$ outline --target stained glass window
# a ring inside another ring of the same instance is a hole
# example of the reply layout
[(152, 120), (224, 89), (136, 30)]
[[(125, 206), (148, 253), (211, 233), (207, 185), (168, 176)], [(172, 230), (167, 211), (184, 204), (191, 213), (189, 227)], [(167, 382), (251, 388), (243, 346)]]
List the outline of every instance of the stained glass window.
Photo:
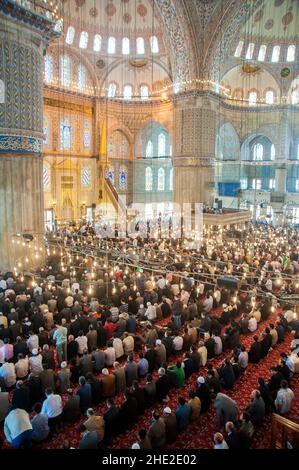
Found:
[(248, 60), (252, 59), (253, 54), (255, 45), (253, 44), (255, 43), (249, 43), (247, 50), (246, 57), (247, 61)]
[(127, 188), (127, 170), (125, 166), (121, 166), (119, 169), (119, 189), (122, 190), (126, 190)]
[(72, 45), (74, 40), (75, 30), (75, 28), (71, 26), (69, 26), (67, 30), (67, 32), (65, 42), (70, 45)]
[(61, 83), (64, 87), (65, 86), (69, 87), (71, 82), (71, 67), (70, 58), (67, 56), (61, 56), (60, 61), (60, 77)]
[(130, 85), (125, 85), (124, 87), (123, 94), (123, 98), (126, 100), (130, 100), (132, 99), (133, 89), (132, 91), (132, 86)]
[(273, 62), (277, 62), (279, 61), (280, 51), (280, 47), (281, 46), (277, 45), (273, 47), (272, 56), (272, 57), (271, 61)]
[(136, 46), (137, 54), (141, 55), (145, 53), (145, 49), (144, 40), (142, 37), (138, 37), (136, 40)]
[(149, 97), (149, 89), (147, 85), (141, 85), (140, 88), (140, 96), (142, 100), (147, 100)]
[(101, 35), (97, 34), (94, 37), (93, 50), (96, 52), (100, 52), (102, 43), (102, 39)]
[(84, 124), (83, 135), (83, 145), (85, 148), (89, 148), (91, 143), (91, 139), (90, 124), (89, 122), (85, 122)]
[(82, 170), (81, 179), (82, 186), (86, 188), (89, 187), (90, 187), (91, 181), (91, 174), (90, 167), (88, 166), (83, 166)]
[(115, 97), (116, 91), (116, 84), (114, 83), (110, 83), (108, 87), (108, 98), (112, 98)]
[(122, 54), (125, 55), (131, 54), (130, 53), (130, 39), (126, 37), (122, 39)]
[(259, 51), (258, 57), (258, 61), (264, 61), (265, 59), (267, 47), (266, 45), (261, 45)]
[(151, 38), (150, 36), (150, 40), (151, 52), (154, 53), (158, 53), (159, 51), (159, 49), (158, 40), (156, 36), (152, 36)]
[(52, 56), (48, 55), (47, 54), (44, 58), (45, 74), (45, 79), (46, 83), (51, 83), (53, 80), (53, 60)]
[(50, 138), (49, 120), (47, 116), (44, 116), (43, 121), (43, 125), (44, 143), (44, 147), (49, 147), (50, 139)]
[(107, 50), (109, 54), (114, 54), (116, 49), (116, 44), (115, 37), (109, 37), (108, 40), (108, 46)]
[(114, 186), (115, 181), (114, 174), (115, 174), (114, 169), (114, 168), (112, 165), (110, 168), (106, 167), (105, 174), (106, 179), (109, 179)]
[(158, 191), (164, 191), (165, 189), (165, 170), (163, 168), (159, 168), (158, 173)]
[(295, 58), (296, 46), (294, 45), (290, 45), (288, 46), (287, 55), (287, 59), (285, 59), (289, 62), (291, 62), (295, 60)]
[(153, 158), (153, 144), (151, 140), (149, 140), (146, 147), (146, 158)]
[(262, 144), (258, 143), (254, 145), (253, 150), (253, 160), (255, 161), (259, 161), (263, 160), (263, 155), (264, 149)]
[(257, 102), (257, 93), (255, 91), (251, 91), (249, 94), (249, 99), (248, 99), (250, 107), (251, 106), (255, 106)]
[(266, 103), (269, 104), (273, 104), (274, 102), (274, 92), (272, 90), (268, 90), (266, 93), (265, 98)]
[(50, 170), (48, 165), (46, 164), (44, 164), (43, 169), (43, 184), (44, 190), (46, 190), (50, 188)]
[(86, 31), (82, 31), (80, 35), (79, 46), (79, 48), (84, 49), (88, 48), (87, 47), (88, 41), (88, 33)]
[(152, 191), (153, 187), (153, 178), (152, 169), (149, 167), (147, 167), (145, 171), (145, 190), (148, 191)]
[(61, 121), (60, 128), (60, 139), (61, 149), (64, 150), (69, 150), (71, 147), (71, 126), (69, 120), (65, 120)]
[(160, 133), (158, 137), (158, 155), (159, 157), (163, 157), (166, 156), (166, 138), (164, 133)]
[(239, 41), (239, 42), (235, 51), (235, 52), (234, 56), (238, 58), (239, 57), (241, 56), (242, 51), (244, 43), (243, 41)]
[(78, 88), (81, 92), (82, 91), (85, 89), (86, 83), (86, 74), (85, 67), (81, 64), (79, 64), (78, 69)]

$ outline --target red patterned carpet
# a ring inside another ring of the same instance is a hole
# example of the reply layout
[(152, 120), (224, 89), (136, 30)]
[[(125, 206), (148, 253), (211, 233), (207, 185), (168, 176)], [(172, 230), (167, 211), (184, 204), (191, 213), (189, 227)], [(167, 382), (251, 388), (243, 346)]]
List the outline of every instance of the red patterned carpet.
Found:
[[(277, 346), (257, 365), (249, 364), (246, 374), (242, 375), (232, 390), (224, 392), (237, 401), (241, 413), (249, 402), (251, 391), (257, 387), (257, 381), (260, 376), (268, 380), (270, 368), (278, 362), (281, 352), (288, 352), (291, 340), (291, 334), (287, 333), (284, 343)], [(198, 421), (189, 425), (187, 431), (181, 433), (178, 440), (166, 448), (183, 449), (205, 449), (213, 448), (213, 434), (218, 430), (213, 405), (209, 411), (202, 415)], [(161, 412), (165, 406), (165, 405), (156, 405), (146, 411), (139, 419), (133, 429), (124, 433), (113, 440), (110, 448), (123, 449), (130, 448), (138, 439), (138, 430), (142, 428), (148, 429), (151, 419), (152, 410), (156, 409)], [(87, 418), (83, 417), (75, 424), (64, 426), (58, 434), (41, 445), (36, 445), (35, 448), (60, 448), (63, 440), (67, 439), (71, 441), (71, 446), (77, 448), (80, 439), (79, 426)], [(256, 432), (254, 437), (253, 448), (270, 448), (270, 440), (271, 418), (267, 417), (263, 426)], [(177, 390), (172, 389), (169, 394), (170, 400), (167, 405), (175, 410), (177, 406), (177, 398), (181, 395), (188, 399), (188, 391), (194, 388), (198, 374), (193, 374), (182, 389)], [(291, 382), (296, 398), (293, 403), (291, 411), (286, 417), (299, 424), (299, 377), (294, 377)], [(241, 341), (249, 350), (254, 334), (260, 335), (268, 323), (275, 322), (277, 314), (273, 312), (268, 322), (261, 322), (257, 331), (251, 334), (241, 336)], [(226, 352), (212, 361), (216, 368), (228, 353)], [(100, 413), (104, 413), (107, 405), (103, 403), (95, 409)], [(118, 405), (124, 400), (124, 396), (119, 394), (115, 400)], [(5, 441), (4, 448), (9, 448), (9, 444)], [(206, 370), (202, 369), (201, 374), (205, 376)], [(63, 400), (67, 400), (64, 395)]]

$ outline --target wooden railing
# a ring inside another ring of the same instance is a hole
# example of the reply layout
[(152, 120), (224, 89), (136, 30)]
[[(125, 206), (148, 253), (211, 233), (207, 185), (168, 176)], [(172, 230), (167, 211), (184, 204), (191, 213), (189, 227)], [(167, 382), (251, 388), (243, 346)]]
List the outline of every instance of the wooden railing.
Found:
[(299, 425), (277, 414), (273, 413), (272, 415), (271, 438), (271, 448), (278, 449), (285, 449), (290, 448), (299, 449)]

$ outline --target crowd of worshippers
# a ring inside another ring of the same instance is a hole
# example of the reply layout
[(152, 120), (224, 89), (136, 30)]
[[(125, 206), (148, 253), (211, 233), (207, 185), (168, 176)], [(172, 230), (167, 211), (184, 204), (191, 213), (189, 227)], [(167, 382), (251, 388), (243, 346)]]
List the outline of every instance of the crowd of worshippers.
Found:
[[(134, 448), (161, 448), (176, 441), (178, 433), (184, 431), (190, 422), (194, 422), (213, 405), (223, 434), (215, 434), (215, 448), (250, 447), (255, 426), (260, 426), (266, 414), (275, 411), (282, 414), (288, 413), (294, 396), (290, 383), (292, 375), (299, 372), (299, 323), (293, 310), (289, 307), (264, 329), (261, 336), (255, 336), (248, 352), (242, 342), (242, 336), (254, 332), (260, 322), (268, 321), (273, 309), (273, 300), (264, 296), (259, 298), (253, 290), (238, 296), (227, 288), (203, 289), (202, 295), (195, 289), (166, 283), (165, 276), (157, 276), (154, 281), (144, 283), (144, 288), (138, 292), (133, 289), (129, 279), (107, 305), (100, 304), (97, 296), (92, 297), (82, 290), (76, 279), (64, 279), (60, 287), (52, 280), (51, 290), (48, 281), (36, 286), (6, 274), (0, 280), (0, 420), (4, 422), (4, 435), (13, 448), (29, 447), (34, 443), (44, 442), (60, 430), (64, 423), (75, 423), (85, 414), (86, 419), (79, 429), (82, 433), (79, 448), (86, 449), (110, 446), (114, 437), (131, 429), (146, 409), (158, 403), (166, 403), (162, 416), (155, 410), (148, 430), (139, 430), (139, 441), (134, 444)], [(225, 394), (246, 371), (248, 363), (258, 364), (278, 343), (282, 343), (288, 330), (294, 335), (290, 350), (282, 354), (279, 362), (271, 368), (271, 378), (268, 383), (261, 377), (250, 403), (241, 416), (235, 402)], [(179, 397), (176, 410), (168, 406), (170, 389), (181, 389), (193, 375), (197, 374), (196, 388), (190, 391), (189, 400)], [(224, 352), (228, 353), (217, 371), (213, 366), (213, 359)], [(95, 407), (105, 400), (108, 407), (103, 416), (96, 413)], [(124, 394), (125, 400), (119, 407), (114, 403), (114, 396)], [(213, 308), (222, 306), (220, 315), (216, 315)], [(66, 449), (71, 443), (66, 442), (62, 444)], [(144, 386), (139, 383), (143, 378), (146, 382)], [(67, 400), (62, 400), (61, 394), (67, 396)]]

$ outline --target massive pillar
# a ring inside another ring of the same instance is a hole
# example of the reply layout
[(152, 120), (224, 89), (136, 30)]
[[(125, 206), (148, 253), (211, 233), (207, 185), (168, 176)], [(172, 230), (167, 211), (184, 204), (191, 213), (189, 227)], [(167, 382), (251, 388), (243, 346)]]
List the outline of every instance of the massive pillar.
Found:
[(285, 203), (286, 185), (286, 181), (287, 171), (285, 167), (279, 167), (275, 169), (275, 191), (271, 195), (271, 203), (273, 210), (273, 224), (275, 227), (284, 225), (284, 210), (283, 210)]
[(10, 0), (3, 0), (0, 4), (0, 83), (2, 90), (0, 102), (0, 270), (5, 272), (16, 267), (18, 272), (28, 270), (43, 260), (43, 198), (42, 175), (43, 108), (43, 86), (42, 82), (43, 56), (47, 42), (54, 33), (54, 23), (46, 17), (46, 10), (36, 11), (38, 2), (14, 2)]
[(215, 140), (216, 130), (216, 120), (217, 114), (213, 107), (209, 97), (205, 93), (191, 92), (175, 96), (174, 102), (174, 150), (173, 154), (174, 176), (174, 202), (181, 204), (186, 203), (203, 203), (209, 205), (213, 205), (214, 193)]

